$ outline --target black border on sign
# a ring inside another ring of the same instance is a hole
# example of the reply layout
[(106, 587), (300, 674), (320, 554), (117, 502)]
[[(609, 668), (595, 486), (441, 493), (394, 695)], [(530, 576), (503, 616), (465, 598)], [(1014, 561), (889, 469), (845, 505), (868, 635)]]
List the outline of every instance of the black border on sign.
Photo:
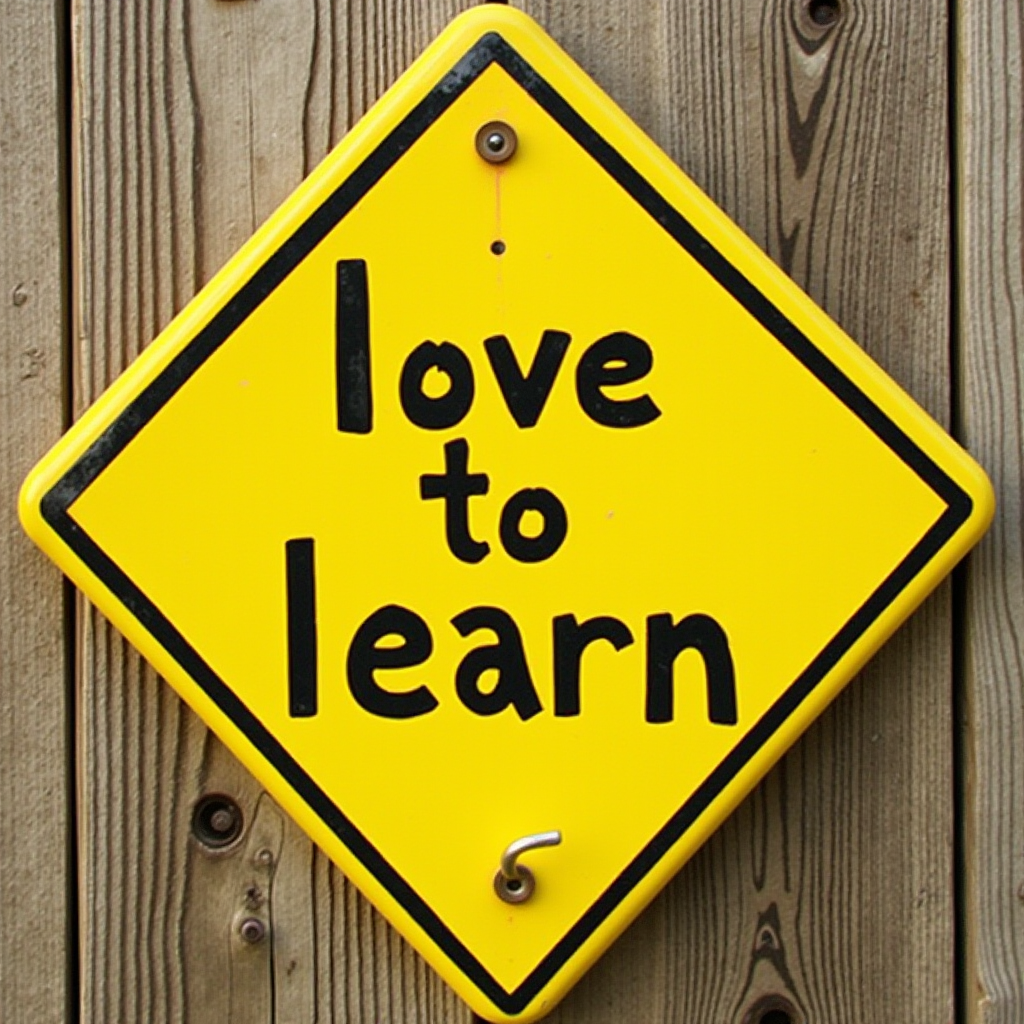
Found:
[[(964, 524), (973, 509), (970, 497), (912, 440), (624, 159), (495, 31), (484, 34), (347, 179), (309, 217), (252, 276), (212, 320), (127, 407), (42, 499), (41, 512), (51, 527), (243, 733), (269, 763), (468, 978), (506, 1015), (519, 1014), (628, 894), (658, 862), (872, 624)], [(517, 989), (506, 991), (318, 786), (146, 596), (70, 515), (69, 507), (219, 347), (492, 62), (501, 66), (582, 148), (736, 300), (945, 502), (948, 508), (916, 546), (655, 837), (602, 894)]]

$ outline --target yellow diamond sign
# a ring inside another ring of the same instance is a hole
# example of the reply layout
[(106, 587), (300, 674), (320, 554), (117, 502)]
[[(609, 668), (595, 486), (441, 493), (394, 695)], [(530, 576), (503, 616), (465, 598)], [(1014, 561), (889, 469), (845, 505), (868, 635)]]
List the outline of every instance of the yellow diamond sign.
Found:
[[(492, 1019), (532, 1020), (554, 1004), (983, 532), (993, 510), (989, 485), (976, 465), (821, 312), (519, 11), (491, 5), (460, 16), (380, 103), (35, 470), (22, 495), (25, 528), (141, 650), (416, 947), (480, 1013)], [(555, 829), (562, 841), (522, 855), (537, 885), (521, 903), (495, 888), (499, 858), (512, 841)]]

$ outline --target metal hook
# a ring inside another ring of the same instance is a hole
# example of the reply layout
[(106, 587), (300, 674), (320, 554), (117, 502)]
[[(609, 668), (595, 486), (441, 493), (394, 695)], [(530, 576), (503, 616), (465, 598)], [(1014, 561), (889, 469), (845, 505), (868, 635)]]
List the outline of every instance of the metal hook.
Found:
[(510, 903), (523, 903), (532, 896), (536, 883), (532, 872), (526, 867), (517, 863), (518, 857), (531, 850), (559, 845), (563, 839), (560, 831), (555, 830), (527, 836), (512, 842), (502, 854), (499, 869), (494, 878), (494, 887), (497, 895), (504, 901)]

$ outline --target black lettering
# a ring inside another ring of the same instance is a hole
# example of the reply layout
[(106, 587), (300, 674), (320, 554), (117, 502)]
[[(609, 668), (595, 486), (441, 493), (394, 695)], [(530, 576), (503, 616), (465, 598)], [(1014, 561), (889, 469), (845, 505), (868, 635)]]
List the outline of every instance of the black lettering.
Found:
[(366, 261), (357, 259), (338, 261), (336, 267), (336, 389), (337, 427), (339, 431), (366, 434), (372, 429), (372, 397), (370, 371), (369, 325), (369, 305)]
[[(433, 642), (428, 626), (421, 617), (408, 609), (397, 605), (389, 605), (379, 609), (366, 619), (356, 632), (348, 652), (347, 669), (349, 687), (357, 703), (371, 714), (394, 719), (407, 719), (428, 713), (438, 706), (438, 701), (426, 686), (421, 685), (410, 691), (396, 692), (385, 690), (376, 681), (375, 674), (378, 669), (406, 668), (422, 664), (432, 654)], [(379, 640), (392, 635), (401, 636), (403, 643), (399, 646), (379, 647)]]
[(577, 367), (576, 382), (578, 399), (585, 413), (598, 424), (616, 428), (630, 428), (647, 424), (662, 414), (650, 397), (646, 394), (631, 399), (619, 400), (608, 397), (604, 392), (605, 388), (634, 382), (645, 376), (652, 368), (653, 356), (650, 346), (643, 340), (627, 332), (615, 332), (595, 341), (584, 353)]
[[(439, 345), (426, 340), (410, 354), (403, 367), (400, 379), (400, 398), (402, 407), (409, 420), (416, 425), (426, 429), (437, 430), (449, 428), (460, 422), (468, 412), (473, 402), (475, 388), (472, 367), (466, 355), (453, 344), (446, 342)], [(430, 398), (423, 390), (424, 377), (430, 369), (437, 369), (449, 377), (449, 389), (444, 395)]]
[(310, 538), (296, 538), (285, 543), (289, 702), (289, 713), (292, 718), (315, 717), (318, 707), (318, 662), (314, 540)]
[(671, 722), (673, 718), (674, 694), (674, 665), (679, 653), (692, 648), (702, 656), (706, 674), (708, 717), (713, 724), (735, 725), (738, 721), (734, 665), (726, 633), (716, 620), (704, 614), (692, 614), (673, 625), (671, 615), (664, 613), (649, 616), (647, 622), (647, 670), (646, 721), (653, 723)]
[[(566, 511), (560, 500), (549, 490), (542, 488), (521, 490), (511, 497), (502, 510), (500, 522), (500, 534), (502, 545), (510, 556), (523, 563), (535, 563), (551, 557), (560, 547), (566, 538), (568, 526)], [(520, 529), (523, 514), (531, 510), (539, 513), (544, 518), (541, 533), (535, 537), (525, 536)]]
[[(463, 638), (480, 629), (491, 629), (497, 637), (498, 643), (476, 648), (468, 653), (459, 664), (456, 674), (456, 688), (459, 698), (468, 709), (482, 716), (495, 715), (512, 704), (522, 721), (526, 721), (543, 710), (528, 668), (520, 632), (514, 620), (500, 608), (483, 606), (472, 608), (457, 615), (451, 622)], [(496, 670), (499, 678), (493, 689), (486, 693), (480, 689), (480, 677), (489, 670)]]
[(529, 372), (523, 375), (507, 337), (502, 334), (486, 339), (484, 346), (507, 407), (520, 428), (529, 428), (536, 424), (546, 403), (570, 342), (570, 336), (563, 331), (545, 330)]
[(555, 699), (554, 714), (560, 718), (580, 715), (580, 672), (583, 653), (586, 647), (598, 640), (609, 641), (617, 652), (634, 642), (633, 635), (627, 626), (618, 619), (608, 616), (595, 617), (579, 623), (572, 613), (555, 617), (553, 621), (554, 647), (554, 685)]
[(420, 478), (420, 492), (422, 500), (443, 499), (445, 503), (445, 524), (447, 543), (452, 553), (462, 561), (473, 564), (482, 560), (489, 552), (488, 542), (475, 540), (469, 531), (468, 502), (470, 496), (488, 494), (489, 477), (482, 473), (468, 473), (468, 442), (464, 439), (457, 439), (444, 444), (445, 472), (441, 474), (423, 474)]

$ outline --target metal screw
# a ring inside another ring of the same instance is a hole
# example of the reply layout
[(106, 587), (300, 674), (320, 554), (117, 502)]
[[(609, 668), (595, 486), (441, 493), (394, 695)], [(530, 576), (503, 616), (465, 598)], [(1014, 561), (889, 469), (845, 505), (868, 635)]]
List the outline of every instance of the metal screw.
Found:
[(210, 816), (210, 824), (214, 831), (222, 834), (229, 832), (233, 825), (234, 821), (234, 816), (228, 808), (224, 807), (213, 811)]
[(266, 937), (267, 931), (266, 924), (259, 918), (250, 917), (243, 920), (239, 927), (240, 936), (245, 943), (254, 945), (263, 941)]
[(505, 122), (494, 121), (481, 126), (476, 135), (476, 147), (479, 154), (486, 161), (492, 163), (503, 163), (511, 159), (517, 148), (517, 136), (515, 130)]
[(12, 299), (14, 306), (19, 307), (25, 304), (28, 299), (28, 294), (24, 287), (22, 284), (18, 284), (13, 290)]
[(192, 817), (192, 831), (195, 838), (205, 847), (212, 850), (224, 849), (232, 844), (240, 837), (243, 827), (243, 816), (240, 808), (234, 800), (224, 794), (208, 794), (199, 800), (195, 806)]

